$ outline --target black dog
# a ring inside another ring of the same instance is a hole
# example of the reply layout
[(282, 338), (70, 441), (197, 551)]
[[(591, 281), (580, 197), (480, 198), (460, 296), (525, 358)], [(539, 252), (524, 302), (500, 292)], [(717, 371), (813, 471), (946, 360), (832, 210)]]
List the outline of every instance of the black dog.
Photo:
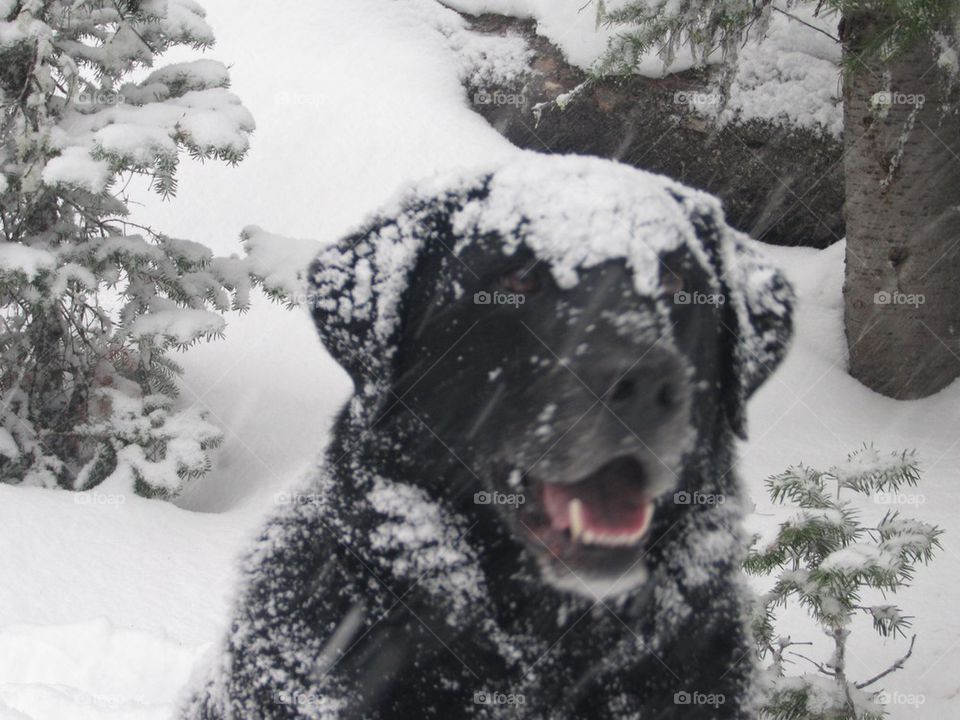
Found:
[(268, 524), (246, 564), (246, 584), (219, 665), (184, 711), (185, 718), (543, 718), (738, 719), (755, 717), (754, 668), (738, 568), (742, 550), (740, 493), (731, 469), (733, 434), (744, 436), (744, 403), (780, 361), (791, 331), (791, 293), (786, 281), (725, 224), (716, 200), (665, 179), (602, 160), (526, 155), (495, 170), (419, 187), (359, 231), (322, 253), (311, 268), (317, 325), (326, 347), (351, 374), (357, 392), (342, 411), (316, 481)]

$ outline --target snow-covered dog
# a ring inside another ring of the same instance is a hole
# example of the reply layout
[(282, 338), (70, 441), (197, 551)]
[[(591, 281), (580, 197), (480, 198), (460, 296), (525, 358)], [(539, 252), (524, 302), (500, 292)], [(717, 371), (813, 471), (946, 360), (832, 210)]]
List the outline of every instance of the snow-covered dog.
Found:
[(245, 583), (220, 661), (184, 710), (184, 718), (576, 718), (661, 719), (752, 718), (754, 666), (738, 569), (742, 551), (740, 490), (731, 469), (733, 437), (745, 435), (745, 402), (782, 359), (791, 330), (791, 290), (783, 278), (726, 225), (715, 199), (660, 177), (604, 160), (524, 155), (499, 167), (421, 184), (356, 232), (321, 254), (311, 268), (315, 319), (325, 346), (353, 377), (356, 393), (341, 412), (317, 478), (267, 525), (246, 562)]

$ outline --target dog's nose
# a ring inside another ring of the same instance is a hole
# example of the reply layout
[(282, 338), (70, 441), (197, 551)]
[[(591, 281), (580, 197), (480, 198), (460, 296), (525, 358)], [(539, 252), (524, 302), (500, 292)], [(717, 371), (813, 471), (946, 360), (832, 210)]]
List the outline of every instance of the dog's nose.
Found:
[(622, 411), (631, 414), (639, 413), (652, 420), (668, 416), (682, 404), (682, 381), (680, 363), (669, 353), (651, 353), (649, 356), (616, 362), (600, 362), (592, 370), (594, 390), (608, 407), (618, 413)]
[(640, 363), (620, 372), (605, 394), (604, 401), (614, 406), (624, 406), (641, 404), (649, 408), (668, 412), (676, 406), (678, 399), (678, 385), (672, 368), (662, 367), (663, 363), (658, 363), (659, 367), (648, 367)]
[(670, 410), (675, 406), (678, 400), (678, 388), (672, 378), (666, 378), (654, 383), (648, 393), (638, 384), (643, 380), (633, 377), (631, 372), (617, 380), (607, 394), (607, 401), (615, 405), (631, 403), (646, 399), (655, 406), (664, 410)]

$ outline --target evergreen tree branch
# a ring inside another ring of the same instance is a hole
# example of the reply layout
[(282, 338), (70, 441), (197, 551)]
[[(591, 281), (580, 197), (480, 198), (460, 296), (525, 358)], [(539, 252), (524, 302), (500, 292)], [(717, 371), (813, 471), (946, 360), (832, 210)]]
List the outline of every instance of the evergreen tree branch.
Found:
[(915, 633), (911, 638), (910, 644), (907, 652), (884, 671), (867, 680), (855, 684), (856, 689), (864, 689), (875, 683), (884, 677), (894, 672), (903, 668), (906, 661), (911, 657), (916, 639)]
[(833, 41), (839, 44), (841, 41), (839, 37), (837, 37), (814, 25), (805, 21), (797, 16), (782, 9), (774, 6), (773, 11), (783, 15), (794, 21), (828, 37)]
[(790, 654), (805, 660), (809, 662), (817, 668), (822, 673), (830, 677), (835, 677), (837, 673), (827, 668), (821, 663), (814, 660), (800, 653), (791, 650), (789, 654)]

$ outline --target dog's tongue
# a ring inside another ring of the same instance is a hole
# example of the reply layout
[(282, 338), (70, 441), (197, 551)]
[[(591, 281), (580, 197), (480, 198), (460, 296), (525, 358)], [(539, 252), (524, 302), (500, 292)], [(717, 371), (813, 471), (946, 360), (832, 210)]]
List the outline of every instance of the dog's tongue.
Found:
[(543, 503), (552, 528), (556, 530), (570, 530), (571, 536), (576, 541), (621, 544), (636, 542), (645, 534), (652, 518), (652, 502), (636, 483), (620, 477), (593, 479), (569, 485), (544, 482), (543, 487)]

